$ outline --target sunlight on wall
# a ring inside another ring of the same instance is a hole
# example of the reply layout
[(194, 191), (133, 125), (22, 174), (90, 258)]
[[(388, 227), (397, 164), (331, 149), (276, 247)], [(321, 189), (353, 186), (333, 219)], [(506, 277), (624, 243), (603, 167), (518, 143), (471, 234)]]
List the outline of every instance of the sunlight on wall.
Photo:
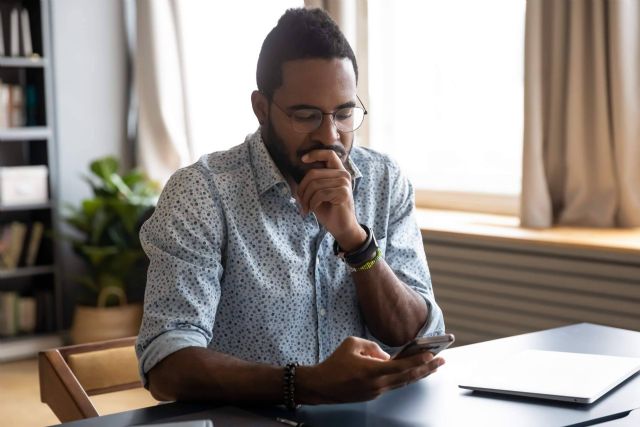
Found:
[(258, 124), (251, 108), (250, 95), (256, 88), (255, 72), (259, 53), (263, 40), (287, 8), (303, 6), (303, 0), (285, 0), (210, 2), (183, 1), (179, 3), (182, 34), (185, 53), (185, 65), (188, 105), (192, 137), (197, 157), (206, 153), (228, 149), (243, 142), (244, 136), (257, 130)]

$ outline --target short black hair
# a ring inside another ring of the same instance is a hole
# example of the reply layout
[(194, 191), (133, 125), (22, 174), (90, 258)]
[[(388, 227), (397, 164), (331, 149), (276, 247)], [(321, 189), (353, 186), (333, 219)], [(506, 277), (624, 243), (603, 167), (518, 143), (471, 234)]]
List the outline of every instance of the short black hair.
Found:
[(321, 58), (325, 59), (346, 58), (351, 59), (357, 83), (358, 77), (358, 71), (356, 59), (353, 51), (346, 38), (338, 26), (324, 10), (318, 9), (293, 8), (288, 10), (282, 15), (277, 24), (270, 32), (264, 40), (258, 59), (256, 77), (258, 90), (271, 100), (276, 89), (282, 85), (282, 64), (288, 61), (301, 59)]

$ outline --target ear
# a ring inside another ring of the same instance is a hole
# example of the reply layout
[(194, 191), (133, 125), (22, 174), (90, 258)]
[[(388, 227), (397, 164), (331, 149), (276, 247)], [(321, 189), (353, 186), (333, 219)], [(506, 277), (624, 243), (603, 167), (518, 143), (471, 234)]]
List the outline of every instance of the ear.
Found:
[(254, 113), (258, 120), (261, 126), (267, 122), (268, 118), (269, 103), (265, 95), (259, 91), (253, 91), (251, 95), (251, 100), (252, 106)]

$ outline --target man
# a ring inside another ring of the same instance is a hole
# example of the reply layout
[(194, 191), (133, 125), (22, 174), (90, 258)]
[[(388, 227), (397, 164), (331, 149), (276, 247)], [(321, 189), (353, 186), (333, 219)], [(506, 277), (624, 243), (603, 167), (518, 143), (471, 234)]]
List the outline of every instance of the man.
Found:
[(264, 41), (257, 66), (257, 90), (250, 98), (261, 128), (240, 145), (229, 150), (204, 156), (196, 163), (175, 173), (167, 184), (153, 216), (144, 225), (140, 237), (150, 260), (143, 322), (136, 347), (144, 382), (156, 398), (163, 400), (209, 399), (218, 401), (283, 403), (293, 409), (296, 405), (367, 400), (433, 373), (444, 361), (428, 353), (395, 360), (377, 344), (396, 348), (418, 336), (444, 333), (442, 314), (434, 299), (420, 234), (413, 218), (413, 189), (392, 161), (374, 151), (353, 146), (354, 133), (367, 113), (356, 95), (357, 65), (353, 52), (335, 23), (321, 10), (292, 9), (286, 12)]

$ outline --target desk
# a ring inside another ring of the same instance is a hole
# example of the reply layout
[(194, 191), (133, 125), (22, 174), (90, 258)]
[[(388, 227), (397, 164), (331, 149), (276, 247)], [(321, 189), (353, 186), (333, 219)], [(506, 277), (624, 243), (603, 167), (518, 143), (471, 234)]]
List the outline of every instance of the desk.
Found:
[[(463, 390), (457, 387), (458, 379), (474, 368), (494, 358), (528, 349), (537, 349), (640, 357), (640, 332), (584, 323), (449, 349), (442, 354), (448, 363), (435, 374), (407, 387), (390, 392), (373, 401), (353, 404), (305, 406), (292, 415), (277, 407), (245, 409), (264, 416), (264, 422), (247, 420), (246, 425), (285, 426), (272, 421), (277, 415), (304, 421), (313, 427), (324, 426), (397, 426), (402, 427), (425, 426), (549, 426), (585, 426), (623, 416), (633, 409), (640, 407), (640, 373), (636, 375), (591, 405), (545, 401), (527, 398), (490, 395)], [(123, 426), (183, 419), (212, 418), (216, 427), (237, 424), (243, 412), (233, 413), (233, 408), (220, 408), (210, 404), (169, 403), (164, 405), (62, 424), (66, 427), (88, 427)]]

